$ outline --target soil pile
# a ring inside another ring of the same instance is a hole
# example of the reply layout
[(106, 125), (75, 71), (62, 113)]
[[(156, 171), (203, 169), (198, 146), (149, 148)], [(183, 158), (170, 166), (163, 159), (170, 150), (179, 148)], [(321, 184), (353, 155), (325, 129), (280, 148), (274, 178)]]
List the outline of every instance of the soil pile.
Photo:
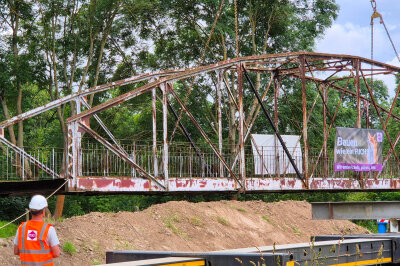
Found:
[[(281, 244), (308, 242), (311, 235), (334, 234), (349, 234), (368, 233), (368, 231), (348, 221), (339, 221), (311, 220), (311, 206), (308, 202), (289, 201), (270, 203), (255, 201), (242, 202), (230, 201), (191, 203), (183, 202), (170, 202), (153, 206), (143, 211), (132, 213), (128, 212), (110, 213), (92, 213), (82, 216), (73, 217), (54, 224), (61, 242), (61, 247), (66, 241), (71, 242), (76, 249), (74, 254), (62, 253), (61, 257), (57, 259), (55, 265), (89, 265), (105, 263), (105, 250), (162, 250), (185, 251), (208, 251), (270, 245), (274, 243)], [(18, 265), (19, 260), (12, 252), (12, 238), (0, 240), (0, 264), (7, 265)]]

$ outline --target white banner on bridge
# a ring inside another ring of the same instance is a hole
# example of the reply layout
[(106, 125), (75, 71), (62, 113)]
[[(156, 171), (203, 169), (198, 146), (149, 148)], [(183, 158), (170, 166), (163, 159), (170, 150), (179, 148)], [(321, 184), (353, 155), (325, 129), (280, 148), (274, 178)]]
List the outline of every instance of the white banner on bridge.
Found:
[[(269, 174), (274, 175), (278, 173), (283, 174), (296, 173), (281, 145), (278, 139), (275, 135), (256, 134), (252, 134), (253, 139), (252, 144), (252, 149), (254, 158), (255, 174), (258, 175), (267, 175)], [(300, 136), (296, 135), (281, 135), (283, 140), (299, 170), (302, 174), (302, 154), (300, 142)], [(275, 140), (277, 145), (275, 147)]]

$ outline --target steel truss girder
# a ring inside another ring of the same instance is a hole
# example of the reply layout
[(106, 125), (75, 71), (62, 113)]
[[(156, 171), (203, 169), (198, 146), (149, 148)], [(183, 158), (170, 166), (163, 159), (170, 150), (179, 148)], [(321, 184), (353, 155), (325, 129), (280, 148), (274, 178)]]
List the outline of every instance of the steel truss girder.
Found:
[[(339, 86), (332, 84), (329, 85), (329, 86), (339, 91), (343, 92), (348, 95), (355, 97), (357, 97), (357, 93), (353, 92)], [(326, 83), (325, 80), (310, 76), (307, 76), (306, 74), (305, 78), (306, 80), (313, 81), (320, 83)], [(376, 105), (379, 110), (387, 114), (390, 112), (378, 104)], [(372, 104), (372, 100), (369, 99), (363, 96), (360, 96), (360, 99), (369, 103), (370, 104)], [(392, 114), (391, 113), (391, 117), (399, 122), (400, 122), (400, 117), (396, 115)], [(295, 77), (300, 78), (300, 76), (296, 74), (297, 75), (289, 75)]]
[[(147, 84), (139, 88), (121, 95), (81, 113), (81, 114), (73, 116), (68, 119), (68, 122), (75, 121), (84, 117), (89, 116), (122, 103), (128, 100), (140, 95), (165, 82), (181, 80), (198, 75), (198, 74), (210, 72), (222, 69), (234, 67), (241, 63), (250, 65), (271, 64), (271, 60), (281, 59), (286, 60), (300, 57), (301, 56), (322, 60), (336, 59), (347, 60), (360, 60), (360, 62), (379, 66), (396, 72), (400, 72), (400, 68), (368, 59), (355, 56), (340, 55), (306, 52), (294, 52), (290, 53), (286, 53), (273, 55), (268, 55), (252, 56), (233, 59), (206, 66), (199, 67), (187, 70), (180, 73), (161, 78), (158, 80)], [(295, 76), (297, 74), (290, 74)]]
[(161, 77), (178, 73), (184, 70), (170, 70), (158, 72), (153, 72), (140, 75), (134, 76), (121, 80), (90, 88), (64, 97), (53, 101), (49, 103), (39, 107), (33, 109), (29, 111), (4, 121), (0, 123), (0, 128), (5, 128), (13, 125), (19, 122), (35, 116), (52, 109), (67, 103), (89, 95), (119, 87), (146, 80), (153, 77)]
[[(272, 55), (266, 55), (237, 58), (210, 65), (182, 70), (174, 70), (151, 73), (136, 76), (88, 89), (62, 98), (0, 123), (0, 131), (4, 132), (4, 128), (11, 126), (18, 122), (34, 116), (71, 101), (79, 101), (82, 97), (99, 92), (145, 80), (150, 80), (147, 84), (94, 107), (90, 107), (83, 101), (88, 109), (66, 120), (68, 124), (75, 124), (75, 128), (69, 133), (71, 138), (77, 138), (78, 127), (86, 132), (98, 139), (99, 135), (81, 122), (94, 116), (99, 123), (113, 140), (118, 149), (106, 141), (102, 143), (107, 147), (111, 146), (117, 155), (132, 165), (135, 163), (124, 159), (130, 158), (123, 149), (119, 146), (118, 142), (97, 116), (97, 113), (127, 101), (146, 92), (153, 90), (167, 84), (171, 84), (175, 81), (186, 79), (197, 75), (216, 71), (221, 73), (229, 69), (238, 72), (238, 84), (240, 83), (241, 65), (252, 71), (269, 71), (277, 75), (283, 74), (301, 79), (304, 92), (305, 90), (305, 80), (326, 85), (358, 99), (372, 104), (379, 110), (389, 115), (385, 122), (380, 118), (385, 128), (390, 117), (400, 122), (400, 118), (392, 113), (393, 104), (390, 111), (374, 103), (374, 99), (370, 99), (333, 84), (334, 80), (325, 80), (312, 77), (305, 74), (321, 70), (338, 72), (343, 71), (354, 71), (348, 67), (352, 61), (358, 62), (359, 70), (363, 79), (365, 79), (362, 64), (368, 64), (379, 67), (373, 71), (396, 73), (400, 73), (400, 68), (363, 58), (354, 56), (301, 52), (295, 52)], [(220, 150), (213, 146), (204, 131), (202, 134), (213, 149), (220, 161), (228, 170), (235, 181), (243, 188), (247, 188), (248, 184), (247, 179), (244, 175), (244, 160), (241, 152), (241, 174), (243, 179), (239, 181), (222, 157)], [(165, 189), (169, 187), (170, 183), (167, 176), (164, 181), (166, 187), (155, 178), (141, 168), (136, 167), (143, 175), (156, 183), (159, 189)], [(251, 128), (252, 123), (246, 125), (242, 111), (240, 115), (240, 127), (241, 151), (243, 151), (243, 140), (248, 136), (243, 132), (245, 126)], [(78, 154), (79, 144), (70, 141), (68, 149), (73, 150), (67, 155)], [(66, 158), (70, 162), (68, 169), (75, 169), (73, 176), (78, 178), (78, 169), (70, 164), (79, 161), (72, 158)], [(170, 92), (177, 100), (183, 109), (187, 108), (177, 97), (172, 88), (165, 86), (165, 90)], [(235, 102), (240, 112), (243, 107)], [(262, 68), (263, 65), (270, 65), (270, 68)], [(390, 146), (394, 151), (395, 143)], [(324, 101), (320, 91), (318, 91), (321, 97)], [(305, 123), (309, 119), (303, 119)], [(292, 67), (297, 64), (297, 68)], [(169, 100), (165, 98), (165, 103)], [(155, 187), (150, 184), (150, 188)], [(189, 116), (190, 112), (186, 112)]]
[[(221, 62), (208, 66), (199, 67), (186, 70), (179, 69), (148, 73), (131, 77), (118, 81), (109, 83), (84, 90), (58, 99), (40, 107), (35, 108), (27, 112), (4, 121), (0, 123), (0, 128), (5, 128), (49, 110), (55, 108), (78, 98), (130, 84), (159, 77), (157, 84), (150, 83), (143, 87), (127, 93), (98, 106), (92, 108), (70, 119), (76, 120), (84, 116), (88, 116), (121, 103), (142, 93), (142, 90), (148, 90), (166, 81), (178, 80), (194, 76), (201, 73), (229, 68), (239, 63), (246, 63), (250, 70), (252, 65), (269, 64), (276, 63), (282, 63), (278, 67), (269, 69), (269, 71), (279, 70), (287, 63), (293, 62), (292, 60), (302, 55), (315, 60), (339, 60), (348, 61), (354, 59), (358, 59), (363, 63), (381, 67), (390, 71), (400, 73), (400, 68), (376, 61), (356, 56), (306, 52), (291, 52), (289, 53), (275, 54), (245, 57), (241, 58), (237, 58)], [(294, 73), (289, 75), (297, 76)]]

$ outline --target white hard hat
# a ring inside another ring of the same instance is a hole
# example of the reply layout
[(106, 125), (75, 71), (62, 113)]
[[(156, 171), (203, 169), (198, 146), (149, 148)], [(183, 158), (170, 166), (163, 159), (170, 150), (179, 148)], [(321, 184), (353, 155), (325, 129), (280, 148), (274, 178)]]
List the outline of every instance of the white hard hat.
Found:
[(47, 201), (45, 197), (41, 195), (36, 195), (34, 196), (33, 196), (29, 204), (29, 209), (37, 210), (41, 210), (47, 207), (48, 205)]

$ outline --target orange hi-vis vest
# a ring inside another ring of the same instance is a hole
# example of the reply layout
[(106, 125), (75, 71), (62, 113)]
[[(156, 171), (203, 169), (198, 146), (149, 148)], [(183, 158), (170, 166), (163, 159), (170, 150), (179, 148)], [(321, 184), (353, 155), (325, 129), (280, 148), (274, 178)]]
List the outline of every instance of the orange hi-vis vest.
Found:
[(18, 246), (20, 255), (21, 265), (32, 265), (53, 266), (53, 257), (51, 249), (45, 240), (46, 240), (51, 225), (43, 222), (35, 221), (29, 221), (25, 223), (22, 223), (18, 230)]

